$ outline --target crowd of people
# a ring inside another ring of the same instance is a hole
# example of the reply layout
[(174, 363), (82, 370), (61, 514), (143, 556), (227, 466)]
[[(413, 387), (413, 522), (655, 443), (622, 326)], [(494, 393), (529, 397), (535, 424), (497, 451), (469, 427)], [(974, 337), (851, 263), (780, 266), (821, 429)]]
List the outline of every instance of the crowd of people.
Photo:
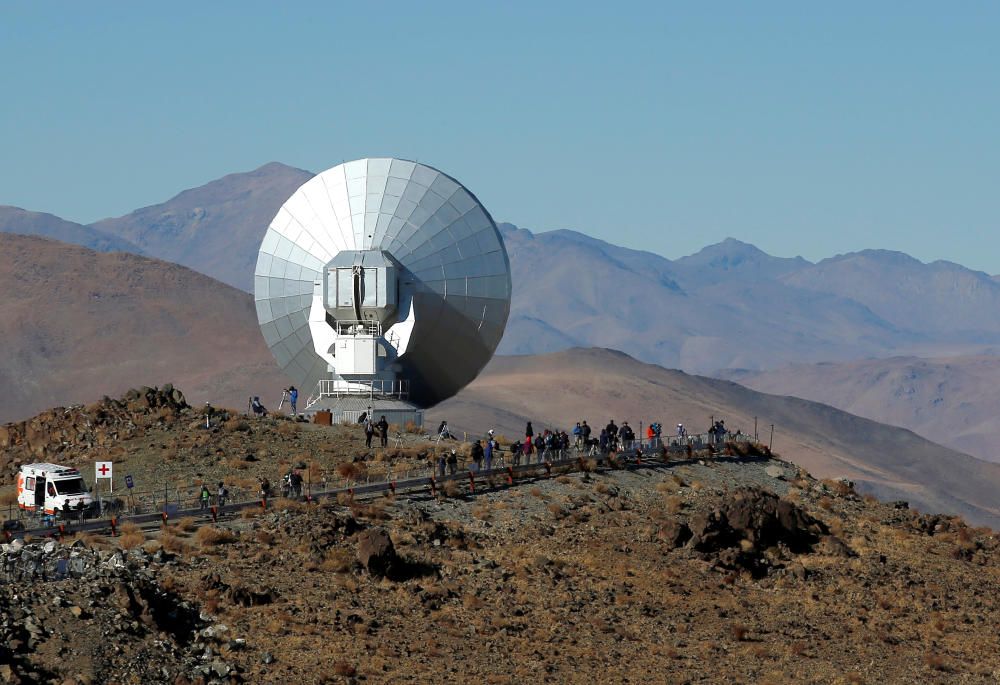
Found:
[[(517, 466), (523, 464), (538, 463), (565, 458), (570, 449), (589, 455), (606, 455), (624, 452), (641, 454), (645, 451), (655, 451), (668, 445), (685, 446), (702, 440), (700, 435), (691, 436), (682, 423), (677, 423), (676, 436), (663, 438), (661, 422), (652, 422), (646, 426), (643, 439), (638, 436), (627, 420), (623, 420), (620, 426), (612, 419), (596, 435), (586, 420), (578, 421), (570, 432), (547, 428), (536, 432), (531, 421), (527, 422), (523, 438), (510, 441), (505, 448), (511, 462), (507, 464), (504, 450), (491, 428), (484, 437), (472, 441), (468, 467), (471, 472), (490, 471), (496, 467)], [(435, 459), (434, 467), (438, 476), (454, 475), (458, 468), (457, 449), (452, 448), (450, 452), (442, 451)], [(729, 437), (724, 421), (714, 419), (707, 432), (708, 445), (722, 445)], [(447, 421), (441, 421), (437, 433), (437, 440), (458, 440), (448, 429)]]

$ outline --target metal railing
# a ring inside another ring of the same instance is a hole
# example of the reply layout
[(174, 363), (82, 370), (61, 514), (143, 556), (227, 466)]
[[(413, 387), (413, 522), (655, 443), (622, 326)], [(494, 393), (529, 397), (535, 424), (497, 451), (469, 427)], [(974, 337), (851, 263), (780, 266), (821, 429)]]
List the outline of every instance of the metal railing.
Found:
[(359, 381), (348, 381), (337, 379), (321, 379), (318, 384), (314, 398), (351, 396), (386, 397), (405, 399), (409, 398), (409, 380), (391, 380), (375, 379)]
[(337, 320), (335, 323), (335, 328), (338, 335), (351, 336), (357, 336), (361, 335), (366, 336), (377, 337), (381, 336), (381, 323), (378, 321)]
[[(462, 459), (453, 471), (446, 465), (446, 473), (441, 475), (439, 462), (435, 458), (429, 465), (400, 474), (389, 469), (384, 480), (373, 480), (369, 470), (358, 478), (344, 478), (341, 487), (330, 488), (325, 478), (317, 483), (303, 482), (301, 493), (292, 498), (310, 501), (346, 496), (351, 500), (358, 496), (421, 491), (434, 495), (449, 482), (468, 484), (469, 492), (474, 494), (478, 488), (515, 485), (515, 477), (528, 475), (551, 476), (556, 471), (562, 472), (608, 468), (613, 458), (616, 468), (649, 468), (669, 465), (670, 456), (688, 445), (670, 445), (662, 457), (635, 449), (640, 441), (630, 447), (610, 454), (572, 447), (565, 449), (544, 449), (540, 454), (522, 455), (517, 463), (507, 463), (509, 449), (496, 452), (490, 468), (480, 468), (469, 459)], [(76, 532), (113, 530), (127, 522), (139, 524), (189, 517), (205, 521), (256, 507), (266, 510), (271, 504), (259, 494), (238, 488), (230, 489), (228, 502), (219, 503), (213, 493), (207, 506), (202, 506), (198, 498), (199, 487), (167, 489), (162, 492), (135, 493), (121, 508), (106, 508), (98, 519), (64, 520), (53, 517), (44, 521), (34, 518), (41, 524), (34, 528), (5, 529), (2, 534), (8, 539), (25, 535), (67, 535)], [(732, 435), (726, 442), (755, 442), (752, 437)], [(32, 522), (32, 517), (22, 517), (23, 522)], [(703, 436), (689, 436), (692, 441)]]

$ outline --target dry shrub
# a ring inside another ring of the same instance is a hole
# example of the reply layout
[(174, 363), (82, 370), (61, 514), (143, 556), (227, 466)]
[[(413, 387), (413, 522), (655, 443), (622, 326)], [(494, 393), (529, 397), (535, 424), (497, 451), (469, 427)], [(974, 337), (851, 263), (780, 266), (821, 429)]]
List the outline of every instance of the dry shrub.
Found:
[(542, 490), (538, 487), (534, 487), (529, 491), (532, 496), (539, 498), (543, 497), (543, 495)]
[(733, 639), (737, 641), (744, 641), (749, 633), (749, 629), (746, 625), (739, 623), (730, 624), (730, 632)]
[(690, 484), (691, 489), (695, 491), (695, 492), (699, 492), (704, 489), (704, 485), (699, 481), (695, 481)]
[(357, 671), (355, 667), (343, 661), (339, 661), (333, 665), (333, 671), (335, 675), (352, 678), (356, 675)]
[(844, 497), (848, 495), (855, 494), (854, 489), (852, 484), (843, 480), (825, 479), (822, 482), (827, 488), (837, 496)]
[(306, 502), (283, 498), (278, 498), (268, 505), (270, 507), (277, 510), (286, 511), (304, 511), (308, 510), (308, 505)]
[(791, 654), (797, 657), (800, 657), (806, 654), (807, 648), (807, 644), (802, 641), (796, 641), (789, 646), (789, 650)]
[(562, 519), (565, 515), (565, 511), (562, 506), (554, 502), (549, 504), (547, 508), (553, 515), (556, 519)]
[(339, 464), (336, 468), (336, 473), (341, 477), (348, 481), (357, 480), (360, 471), (354, 463), (347, 462)]
[(300, 427), (296, 422), (290, 421), (284, 421), (279, 423), (276, 429), (278, 433), (287, 436), (296, 434), (300, 431)]
[(336, 573), (344, 573), (350, 570), (353, 564), (354, 557), (349, 550), (341, 548), (331, 548), (326, 553), (321, 568), (326, 571)]
[(462, 493), (457, 481), (451, 480), (444, 482), (442, 490), (446, 497), (453, 498), (460, 497)]
[(472, 510), (472, 515), (476, 518), (482, 520), (487, 520), (491, 518), (491, 512), (487, 507), (483, 505), (479, 505)]
[(674, 495), (667, 498), (666, 501), (666, 507), (668, 512), (672, 514), (677, 514), (684, 508), (684, 501), (678, 496)]
[(824, 496), (819, 499), (817, 503), (819, 507), (829, 512), (833, 507), (833, 501), (830, 497)]
[(81, 541), (88, 549), (94, 549), (103, 546), (103, 540), (97, 536), (88, 532), (78, 532), (74, 534), (73, 541)]
[(228, 432), (246, 432), (250, 431), (250, 424), (245, 420), (238, 417), (233, 417), (223, 423), (223, 428)]
[(199, 529), (195, 535), (195, 538), (199, 543), (203, 547), (220, 545), (235, 542), (236, 538), (234, 534), (228, 530), (210, 526), (206, 526)]
[(135, 523), (131, 522), (123, 522), (118, 528), (118, 532), (122, 535), (130, 534), (132, 533), (141, 532), (139, 528)]
[(353, 501), (353, 497), (350, 493), (344, 492), (338, 492), (336, 498), (338, 505), (343, 506), (350, 506)]
[(183, 555), (190, 551), (190, 547), (188, 543), (176, 535), (168, 531), (161, 531), (159, 538), (159, 542), (164, 550), (171, 553)]
[(945, 672), (951, 669), (943, 657), (939, 654), (933, 652), (929, 652), (924, 655), (924, 664), (930, 669)]
[(570, 484), (572, 481), (569, 477), (565, 476), (560, 476), (556, 479), (556, 483), (557, 482), (564, 485)]
[(132, 525), (135, 529), (128, 532), (123, 532), (117, 539), (119, 546), (123, 549), (131, 549), (142, 545), (145, 541), (145, 536), (142, 531)]
[(405, 432), (410, 434), (419, 435), (424, 435), (426, 432), (423, 427), (418, 425), (412, 421), (407, 421), (404, 427)]
[(262, 529), (258, 529), (255, 536), (259, 543), (269, 546), (273, 544), (275, 540), (275, 536), (273, 532)]
[(192, 517), (188, 516), (180, 519), (176, 524), (178, 528), (182, 531), (187, 532), (191, 532), (197, 528), (196, 520)]
[(466, 609), (475, 610), (482, 608), (485, 605), (481, 598), (474, 594), (468, 594), (463, 596), (463, 605)]

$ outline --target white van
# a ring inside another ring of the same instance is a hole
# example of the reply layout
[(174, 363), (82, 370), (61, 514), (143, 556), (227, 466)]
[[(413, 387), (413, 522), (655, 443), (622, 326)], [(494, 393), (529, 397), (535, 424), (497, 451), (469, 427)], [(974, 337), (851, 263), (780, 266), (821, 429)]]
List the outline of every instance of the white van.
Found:
[(76, 517), (81, 510), (91, 511), (95, 505), (79, 471), (74, 468), (48, 463), (35, 463), (21, 466), (17, 481), (17, 492), (18, 504), (21, 509), (50, 514), (64, 513), (68, 504), (72, 516)]

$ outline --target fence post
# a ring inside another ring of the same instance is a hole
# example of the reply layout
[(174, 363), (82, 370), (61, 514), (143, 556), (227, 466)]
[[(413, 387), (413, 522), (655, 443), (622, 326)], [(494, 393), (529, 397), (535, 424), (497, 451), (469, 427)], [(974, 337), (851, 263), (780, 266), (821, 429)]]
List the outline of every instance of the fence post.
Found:
[(111, 534), (114, 538), (117, 534), (117, 518), (113, 516), (110, 520)]
[(470, 491), (473, 495), (475, 492), (475, 477), (472, 471), (469, 472), (470, 486)]
[(513, 477), (513, 471), (512, 467), (508, 466), (506, 470), (507, 472), (507, 477), (508, 485), (513, 485), (514, 480)]
[(430, 478), (430, 485), (431, 493), (434, 498), (437, 494), (436, 489), (436, 483), (435, 479), (433, 475), (431, 475)]

